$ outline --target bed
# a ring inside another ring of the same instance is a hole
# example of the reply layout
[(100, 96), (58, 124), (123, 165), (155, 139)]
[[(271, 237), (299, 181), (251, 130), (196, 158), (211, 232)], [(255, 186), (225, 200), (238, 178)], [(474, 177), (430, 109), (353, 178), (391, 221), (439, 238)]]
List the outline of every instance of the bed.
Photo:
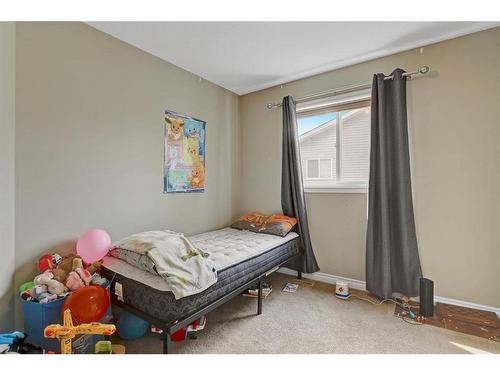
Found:
[(258, 284), (259, 294), (257, 301), (257, 314), (262, 314), (262, 282), (265, 277), (299, 254), (298, 235), (292, 231), (284, 237), (229, 228), (222, 229), (188, 237), (196, 247), (211, 254), (211, 258), (217, 267), (217, 282), (202, 292), (176, 300), (172, 292), (168, 291), (163, 278), (131, 265), (123, 260), (108, 256), (103, 259), (102, 274), (111, 280), (111, 297), (113, 303), (145, 319), (163, 330), (163, 352), (168, 354), (171, 344), (170, 335), (179, 329), (233, 298), (249, 287)]

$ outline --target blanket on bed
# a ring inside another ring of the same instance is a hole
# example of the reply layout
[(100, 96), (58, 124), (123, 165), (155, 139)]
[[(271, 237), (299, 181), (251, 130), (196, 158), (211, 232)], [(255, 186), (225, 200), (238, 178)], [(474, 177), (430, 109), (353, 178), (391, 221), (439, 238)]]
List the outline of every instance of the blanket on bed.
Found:
[(114, 248), (124, 249), (140, 255), (145, 255), (151, 259), (154, 264), (156, 272), (165, 279), (169, 287), (176, 299), (202, 292), (217, 281), (217, 274), (214, 263), (209, 258), (210, 254), (202, 251), (194, 246), (183, 234), (166, 230), (162, 230), (144, 232), (132, 235), (114, 244)]

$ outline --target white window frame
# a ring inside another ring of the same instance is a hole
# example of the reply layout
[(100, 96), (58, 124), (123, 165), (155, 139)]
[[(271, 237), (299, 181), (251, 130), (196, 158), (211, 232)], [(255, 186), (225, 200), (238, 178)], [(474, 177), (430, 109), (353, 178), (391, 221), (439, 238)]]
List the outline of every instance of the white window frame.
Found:
[[(333, 164), (333, 159), (331, 158), (307, 158), (309, 159), (305, 159), (306, 167), (305, 179), (307, 180), (316, 181), (329, 181), (334, 179), (333, 176), (332, 170)], [(330, 177), (321, 177), (321, 161), (323, 160), (329, 160), (330, 162)], [(309, 177), (309, 161), (314, 161), (314, 160), (318, 161), (318, 177)]]
[[(363, 100), (369, 99), (371, 96), (370, 90), (367, 89), (337, 96), (334, 98), (321, 99), (299, 104), (297, 107), (297, 113), (317, 109), (319, 110), (325, 107)], [(356, 181), (344, 182), (340, 182), (336, 182), (334, 186), (328, 187), (305, 187), (304, 190), (307, 193), (357, 193), (368, 194), (368, 182)], [(341, 138), (342, 128), (340, 124), (341, 119), (340, 112), (337, 112), (336, 121), (336, 173), (342, 173), (341, 161), (342, 155), (342, 143)], [(314, 181), (325, 180), (333, 180), (333, 175), (331, 179), (307, 178), (307, 160), (306, 162), (306, 180)], [(327, 158), (311, 158), (316, 160), (325, 159), (329, 159)], [(341, 180), (342, 176), (337, 175), (336, 178)]]

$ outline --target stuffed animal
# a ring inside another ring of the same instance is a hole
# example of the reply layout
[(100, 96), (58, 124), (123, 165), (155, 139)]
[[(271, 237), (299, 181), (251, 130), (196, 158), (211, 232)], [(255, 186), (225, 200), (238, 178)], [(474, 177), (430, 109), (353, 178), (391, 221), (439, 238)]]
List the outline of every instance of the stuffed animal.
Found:
[(72, 271), (74, 271), (79, 268), (84, 268), (83, 266), (83, 262), (81, 258), (77, 257), (74, 257), (72, 263)]
[(26, 290), (22, 292), (21, 291), (20, 295), (23, 300), (34, 302), (37, 302), (37, 299), (31, 295), (31, 290)]
[(47, 271), (35, 277), (34, 282), (35, 286), (46, 286), (49, 293), (57, 295), (61, 295), (67, 292), (66, 286), (60, 282), (55, 279), (51, 271)]
[(183, 131), (184, 121), (179, 119), (169, 117), (165, 117), (165, 121), (167, 122), (168, 126), (167, 132), (168, 136), (168, 139), (172, 141), (177, 141), (181, 140), (183, 133)]
[(66, 279), (66, 286), (69, 290), (74, 291), (82, 287), (87, 286), (90, 284), (92, 277), (88, 270), (82, 268), (78, 268), (74, 271), (71, 271), (68, 275)]
[(38, 270), (41, 272), (45, 272), (46, 270), (55, 268), (59, 265), (62, 260), (62, 256), (56, 253), (52, 253), (50, 254), (46, 254), (39, 258), (37, 265)]
[(92, 275), (93, 275), (100, 272), (101, 264), (102, 263), (98, 261), (91, 264), (91, 265), (87, 267), (88, 272)]
[(55, 300), (59, 297), (56, 294), (44, 293), (39, 297), (39, 303), (47, 303)]
[(64, 284), (66, 279), (67, 274), (66, 271), (60, 268), (56, 268), (49, 271), (53, 274), (53, 279), (54, 279)]
[(91, 281), (91, 285), (98, 285), (104, 288), (107, 288), (109, 285), (109, 281), (105, 278), (97, 274), (95, 274), (94, 276), (93, 274)]
[(66, 256), (65, 256), (60, 263), (57, 268), (64, 270), (68, 275), (72, 270), (73, 272), (73, 263), (74, 259), (81, 259), (78, 255), (74, 254), (70, 254)]
[(47, 293), (47, 286), (45, 285), (35, 285), (31, 288), (30, 293), (30, 295), (34, 298), (38, 300), (39, 296), (43, 293)]
[(57, 299), (57, 294), (50, 293), (47, 286), (45, 285), (36, 285), (32, 288), (30, 293), (32, 297), (40, 303), (46, 303), (54, 300)]

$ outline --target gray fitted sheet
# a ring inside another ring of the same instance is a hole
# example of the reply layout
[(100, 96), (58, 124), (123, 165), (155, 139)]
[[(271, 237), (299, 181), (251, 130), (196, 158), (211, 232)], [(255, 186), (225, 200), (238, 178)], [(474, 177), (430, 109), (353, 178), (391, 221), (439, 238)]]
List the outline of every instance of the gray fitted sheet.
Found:
[[(218, 275), (218, 281), (208, 289), (198, 294), (176, 300), (171, 292), (163, 291), (146, 284), (130, 278), (116, 271), (117, 267), (113, 267), (114, 271), (102, 266), (102, 274), (109, 279), (122, 285), (123, 300), (126, 304), (139, 310), (163, 322), (172, 322), (186, 317), (239, 287), (276, 266), (290, 259), (298, 254), (298, 238), (294, 238), (289, 241), (260, 254), (220, 271)], [(116, 261), (126, 263), (116, 258)]]

